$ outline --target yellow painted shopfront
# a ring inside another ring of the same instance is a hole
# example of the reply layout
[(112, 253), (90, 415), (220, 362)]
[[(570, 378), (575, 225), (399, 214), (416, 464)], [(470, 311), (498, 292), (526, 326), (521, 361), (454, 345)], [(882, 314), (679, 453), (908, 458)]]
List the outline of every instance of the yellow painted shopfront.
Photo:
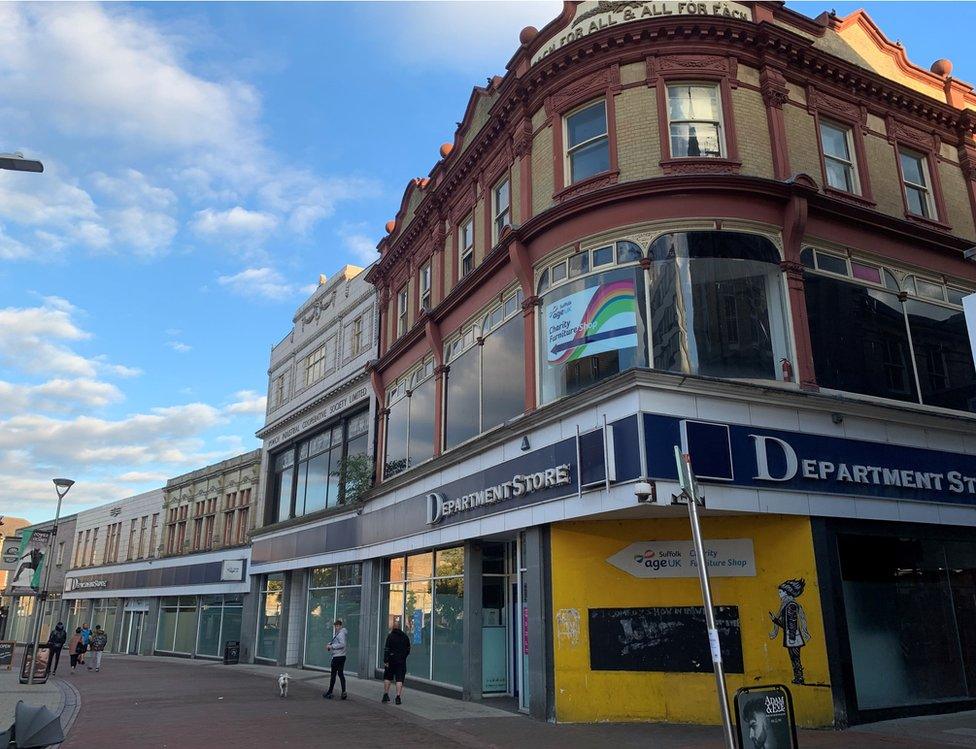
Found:
[[(698, 577), (640, 577), (640, 565), (652, 570), (653, 560), (641, 565), (639, 557), (656, 553), (642, 549), (688, 549), (691, 531), (686, 517), (664, 519), (579, 521), (554, 524), (551, 531), (555, 713), (559, 722), (648, 721), (713, 724), (720, 722), (711, 663), (688, 655), (690, 608), (702, 606)], [(789, 685), (799, 726), (829, 726), (833, 720), (823, 622), (809, 519), (774, 515), (703, 517), (703, 535), (706, 541), (721, 540), (714, 548), (748, 552), (750, 540), (752, 557), (744, 570), (730, 569), (711, 578), (715, 607), (723, 607), (728, 637), (741, 641), (741, 673), (727, 673), (726, 682), (730, 698), (739, 687), (773, 683)], [(788, 602), (800, 615), (804, 643), (790, 651), (774, 621)], [(645, 669), (662, 663), (665, 670), (630, 670), (628, 658)], [(793, 666), (800, 666), (803, 684), (791, 683), (797, 674)], [(727, 665), (737, 657), (733, 646), (724, 657)]]

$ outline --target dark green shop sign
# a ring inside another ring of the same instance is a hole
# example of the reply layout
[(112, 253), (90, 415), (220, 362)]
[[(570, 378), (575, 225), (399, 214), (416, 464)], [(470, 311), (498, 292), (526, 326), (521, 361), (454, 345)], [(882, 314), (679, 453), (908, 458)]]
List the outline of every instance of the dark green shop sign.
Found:
[(735, 695), (734, 702), (739, 749), (794, 749), (798, 747), (792, 699), (789, 691), (785, 685), (773, 684), (739, 689)]

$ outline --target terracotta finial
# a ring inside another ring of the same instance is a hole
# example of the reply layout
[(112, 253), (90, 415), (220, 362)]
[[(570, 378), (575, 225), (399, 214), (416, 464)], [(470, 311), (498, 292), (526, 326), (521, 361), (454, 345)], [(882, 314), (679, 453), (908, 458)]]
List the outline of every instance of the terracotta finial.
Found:
[(519, 40), (522, 45), (528, 45), (535, 39), (538, 34), (538, 29), (533, 26), (526, 26), (521, 31), (519, 35)]
[(390, 234), (395, 230), (396, 224), (395, 220), (391, 220), (386, 223), (385, 228), (387, 233)]
[(453, 150), (453, 143), (446, 142), (440, 145), (439, 151), (441, 158), (447, 158)]
[(943, 78), (949, 77), (951, 75), (953, 67), (952, 62), (947, 59), (943, 58), (935, 61), (930, 68), (931, 72)]

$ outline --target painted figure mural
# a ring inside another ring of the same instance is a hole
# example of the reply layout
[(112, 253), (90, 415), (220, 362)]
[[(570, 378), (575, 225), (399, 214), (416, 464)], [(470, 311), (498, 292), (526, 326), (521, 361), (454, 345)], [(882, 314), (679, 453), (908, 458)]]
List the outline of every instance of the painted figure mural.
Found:
[(802, 594), (805, 588), (805, 579), (788, 579), (778, 586), (780, 605), (778, 614), (768, 613), (774, 627), (770, 633), (770, 639), (775, 639), (782, 629), (783, 645), (788, 651), (793, 671), (793, 684), (805, 684), (800, 650), (810, 641), (810, 634), (807, 625), (806, 616), (802, 606), (796, 599)]

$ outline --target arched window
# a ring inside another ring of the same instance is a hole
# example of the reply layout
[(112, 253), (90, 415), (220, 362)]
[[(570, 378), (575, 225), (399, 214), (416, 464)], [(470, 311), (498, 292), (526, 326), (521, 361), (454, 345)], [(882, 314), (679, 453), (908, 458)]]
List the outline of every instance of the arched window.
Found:
[(790, 359), (779, 251), (768, 239), (755, 234), (715, 231), (675, 232), (658, 237), (649, 248), (651, 263), (649, 286), (653, 368), (715, 377), (765, 380), (777, 379), (781, 360)]

